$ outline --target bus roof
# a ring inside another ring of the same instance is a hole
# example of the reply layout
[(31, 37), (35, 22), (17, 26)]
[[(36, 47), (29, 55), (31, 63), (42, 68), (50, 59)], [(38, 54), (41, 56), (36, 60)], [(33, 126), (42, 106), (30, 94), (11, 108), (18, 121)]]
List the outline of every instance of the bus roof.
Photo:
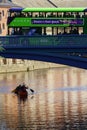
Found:
[(26, 12), (87, 12), (87, 8), (81, 7), (73, 8), (75, 7), (71, 8), (25, 8), (21, 11)]

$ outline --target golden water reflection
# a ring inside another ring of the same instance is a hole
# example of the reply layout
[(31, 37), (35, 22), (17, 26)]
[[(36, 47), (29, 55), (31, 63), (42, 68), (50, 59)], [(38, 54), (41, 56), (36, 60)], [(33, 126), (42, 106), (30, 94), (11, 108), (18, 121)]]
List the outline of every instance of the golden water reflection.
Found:
[[(32, 71), (28, 73), (28, 72), (15, 73), (5, 74), (1, 74), (0, 77), (0, 83), (1, 81), (0, 88), (0, 129), (3, 130), (47, 130), (83, 130), (81, 129), (86, 130), (87, 128), (87, 79), (86, 81), (87, 74), (87, 70), (78, 69), (74, 68), (58, 68), (54, 69), (49, 69)], [(24, 102), (25, 101), (20, 101), (17, 96), (12, 94), (10, 90), (14, 89), (17, 84), (22, 83), (22, 82), (26, 82), (27, 86), (28, 85), (35, 90), (35, 94), (33, 95), (29, 95), (27, 100)]]

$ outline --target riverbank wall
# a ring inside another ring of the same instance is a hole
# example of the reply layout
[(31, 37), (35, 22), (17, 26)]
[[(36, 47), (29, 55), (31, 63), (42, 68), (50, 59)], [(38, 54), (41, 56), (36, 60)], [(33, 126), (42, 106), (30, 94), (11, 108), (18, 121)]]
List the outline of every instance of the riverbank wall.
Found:
[(20, 60), (16, 60), (16, 62), (15, 63), (10, 60), (12, 59), (6, 59), (7, 61), (5, 64), (3, 63), (0, 64), (0, 73), (6, 73), (17, 72), (28, 71), (40, 69), (43, 69), (57, 67), (61, 67), (65, 65), (63, 65), (57, 64), (45, 62), (38, 61), (28, 60), (22, 60), (24, 61)]

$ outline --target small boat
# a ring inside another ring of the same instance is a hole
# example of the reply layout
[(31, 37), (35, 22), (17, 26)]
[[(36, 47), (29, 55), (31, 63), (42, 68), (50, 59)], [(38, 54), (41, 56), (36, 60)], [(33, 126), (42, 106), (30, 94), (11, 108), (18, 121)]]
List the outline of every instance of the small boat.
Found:
[(27, 97), (28, 96), (28, 92), (26, 91), (27, 87), (24, 87), (18, 86), (11, 92), (17, 95), (22, 98), (23, 97)]
[(31, 94), (34, 94), (34, 90), (25, 86), (25, 84), (21, 85), (20, 85), (15, 88), (12, 92), (18, 96), (18, 97), (23, 98), (27, 98), (28, 96), (27, 88), (28, 89), (33, 93)]

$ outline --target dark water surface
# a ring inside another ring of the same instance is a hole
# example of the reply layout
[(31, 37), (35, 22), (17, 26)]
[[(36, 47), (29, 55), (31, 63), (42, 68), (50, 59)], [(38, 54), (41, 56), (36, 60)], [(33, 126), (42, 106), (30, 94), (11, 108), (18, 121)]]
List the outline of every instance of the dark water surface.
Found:
[[(4, 74), (0, 74), (0, 130), (87, 130), (87, 70), (83, 70), (74, 68), (56, 68), (52, 69), (48, 69), (38, 70), (27, 72), (14, 73)], [(21, 100), (15, 95), (10, 92), (19, 84), (21, 83), (24, 82), (33, 89), (35, 90), (35, 94), (31, 95), (30, 91), (28, 91), (29, 95), (27, 100), (25, 101)]]

